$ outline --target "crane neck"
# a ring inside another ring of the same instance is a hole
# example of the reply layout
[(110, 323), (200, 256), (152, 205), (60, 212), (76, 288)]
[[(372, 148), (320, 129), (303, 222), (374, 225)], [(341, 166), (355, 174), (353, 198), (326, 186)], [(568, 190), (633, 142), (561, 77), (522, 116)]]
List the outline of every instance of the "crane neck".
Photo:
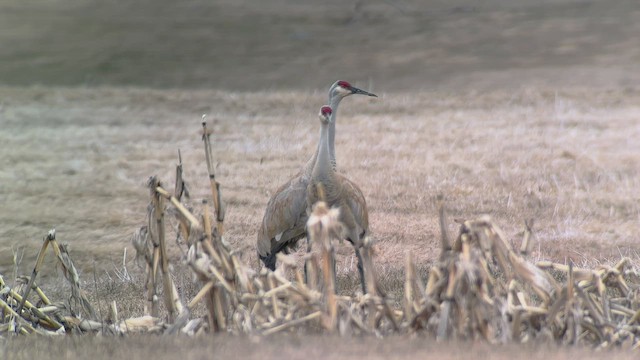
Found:
[(337, 166), (336, 158), (335, 153), (335, 141), (336, 123), (338, 107), (342, 99), (342, 96), (337, 95), (329, 98), (329, 102), (330, 102), (329, 106), (332, 108), (331, 121), (329, 125), (328, 140), (330, 159), (333, 169), (335, 170)]
[(315, 180), (326, 180), (332, 177), (333, 169), (330, 156), (329, 145), (329, 131), (330, 125), (322, 122), (320, 133), (320, 138), (317, 156), (313, 169), (312, 175)]
[[(328, 134), (327, 138), (329, 155), (332, 168), (336, 170), (337, 165), (335, 155), (335, 127), (337, 110), (340, 103), (342, 99), (342, 97), (338, 95), (334, 95), (329, 97), (329, 105), (332, 109), (331, 121), (328, 127)], [(317, 147), (316, 151), (312, 157), (308, 160), (304, 168), (304, 173), (309, 174), (311, 173), (317, 160), (320, 149), (322, 142), (320, 142)]]

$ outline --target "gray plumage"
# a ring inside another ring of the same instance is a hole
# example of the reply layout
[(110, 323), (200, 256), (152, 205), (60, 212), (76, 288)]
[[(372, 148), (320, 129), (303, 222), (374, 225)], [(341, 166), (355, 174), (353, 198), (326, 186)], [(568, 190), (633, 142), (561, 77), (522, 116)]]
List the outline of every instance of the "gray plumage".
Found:
[[(324, 115), (331, 110), (329, 106), (323, 106), (319, 115), (321, 122), (321, 131), (317, 158), (312, 171), (307, 193), (307, 214), (311, 213), (312, 207), (315, 203), (322, 200), (326, 202), (328, 207), (339, 209), (339, 220), (343, 226), (343, 238), (352, 243), (358, 260), (358, 268), (360, 275), (363, 292), (366, 292), (362, 262), (359, 249), (362, 245), (362, 241), (368, 232), (368, 213), (365, 198), (357, 185), (342, 175), (336, 172), (332, 165), (330, 155), (329, 136), (330, 118)], [(321, 183), (323, 189), (324, 199), (319, 193), (318, 187)]]
[[(275, 257), (277, 253), (282, 251), (286, 253), (295, 246), (298, 240), (306, 236), (305, 224), (308, 218), (307, 211), (307, 189), (311, 178), (311, 174), (318, 155), (319, 145), (315, 152), (302, 169), (288, 181), (277, 189), (268, 202), (258, 234), (256, 245), (258, 255), (268, 269), (275, 270), (276, 261)], [(329, 102), (332, 110), (328, 132), (328, 141), (330, 161), (332, 168), (336, 169), (335, 150), (335, 129), (337, 109), (342, 99), (353, 94), (372, 96), (376, 95), (351, 86), (347, 81), (336, 81), (329, 89)], [(360, 191), (360, 198), (365, 200)]]

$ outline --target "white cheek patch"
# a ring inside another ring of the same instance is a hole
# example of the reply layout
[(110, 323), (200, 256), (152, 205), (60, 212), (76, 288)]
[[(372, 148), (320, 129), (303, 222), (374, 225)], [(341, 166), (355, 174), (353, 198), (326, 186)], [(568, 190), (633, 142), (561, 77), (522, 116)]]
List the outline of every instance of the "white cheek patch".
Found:
[(340, 93), (344, 95), (352, 94), (351, 93), (351, 91), (346, 89), (342, 87), (340, 87), (338, 88)]

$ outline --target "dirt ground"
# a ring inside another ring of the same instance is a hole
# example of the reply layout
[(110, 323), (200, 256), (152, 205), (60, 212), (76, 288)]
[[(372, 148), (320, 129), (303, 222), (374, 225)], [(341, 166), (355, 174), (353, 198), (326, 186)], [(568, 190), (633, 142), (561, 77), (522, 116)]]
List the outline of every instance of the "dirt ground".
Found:
[[(318, 127), (317, 109), (326, 102), (327, 87), (339, 77), (378, 94), (379, 98), (347, 97), (339, 109), (336, 140), (338, 169), (361, 187), (368, 201), (372, 234), (377, 242), (375, 263), (387, 286), (394, 289), (408, 250), (425, 270), (437, 255), (439, 232), (434, 198), (445, 195), (453, 234), (458, 230), (452, 219), (470, 219), (487, 213), (501, 225), (514, 245), (519, 246), (525, 219), (535, 219), (536, 246), (529, 258), (590, 266), (613, 263), (625, 255), (640, 263), (640, 141), (640, 45), (640, 4), (634, 1), (409, 1), (301, 3), (287, 0), (162, 2), (128, 0), (112, 3), (8, 0), (0, 3), (0, 45), (0, 79), (0, 273), (11, 283), (15, 275), (30, 273), (43, 237), (51, 227), (69, 248), (85, 282), (116, 277), (124, 256), (135, 282), (143, 279), (134, 263), (130, 236), (144, 222), (148, 197), (145, 181), (153, 174), (172, 187), (178, 149), (181, 153), (194, 202), (210, 195), (199, 131), (202, 113), (212, 124), (216, 170), (227, 205), (226, 238), (257, 269), (254, 241), (264, 208), (271, 193), (299, 169), (316, 147)], [(598, 358), (602, 353), (546, 348), (540, 353), (531, 348), (438, 344), (422, 339), (341, 339), (313, 337), (271, 340), (242, 338), (166, 340), (152, 337), (122, 339), (64, 340), (63, 358), (82, 358), (96, 346), (119, 359), (136, 346), (138, 353), (169, 357), (188, 349), (185, 358), (204, 358), (211, 352), (240, 352), (248, 358), (278, 357), (283, 346), (291, 357), (324, 357), (324, 350), (350, 357), (408, 358), (420, 354), (463, 359), (470, 349), (491, 357)], [(9, 358), (38, 357), (45, 349), (23, 338), (0, 343)], [(344, 282), (355, 272), (352, 251), (346, 244), (340, 248), (338, 270)], [(40, 276), (53, 284), (62, 281), (50, 256)], [(126, 296), (120, 305), (126, 314), (140, 315), (141, 304)]]
[(636, 358), (637, 354), (618, 351), (595, 351), (583, 348), (559, 348), (553, 345), (496, 346), (478, 342), (479, 343), (439, 343), (423, 338), (394, 337), (379, 339), (374, 337), (354, 338), (342, 338), (330, 336), (303, 336), (291, 333), (285, 338), (272, 337), (260, 338), (222, 336), (201, 338), (146, 336), (112, 338), (90, 337), (66, 337), (62, 339), (41, 339), (37, 343), (24, 338), (19, 338), (7, 343), (7, 347), (0, 349), (3, 359), (14, 359), (18, 360), (48, 357), (62, 359), (119, 359), (147, 357), (155, 359), (174, 359), (178, 356), (183, 360), (219, 358), (260, 359), (356, 359), (387, 360), (420, 358), (458, 360), (473, 358), (503, 360), (554, 360), (578, 358), (587, 360), (609, 358), (624, 360)]

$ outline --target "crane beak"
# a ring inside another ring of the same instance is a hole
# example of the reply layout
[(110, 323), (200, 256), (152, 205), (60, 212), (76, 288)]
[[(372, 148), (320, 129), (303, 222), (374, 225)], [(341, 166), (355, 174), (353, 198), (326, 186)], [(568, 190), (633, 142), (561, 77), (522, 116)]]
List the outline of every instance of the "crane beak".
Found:
[(366, 95), (369, 96), (374, 97), (378, 97), (378, 96), (374, 94), (352, 86), (350, 89), (352, 94)]

